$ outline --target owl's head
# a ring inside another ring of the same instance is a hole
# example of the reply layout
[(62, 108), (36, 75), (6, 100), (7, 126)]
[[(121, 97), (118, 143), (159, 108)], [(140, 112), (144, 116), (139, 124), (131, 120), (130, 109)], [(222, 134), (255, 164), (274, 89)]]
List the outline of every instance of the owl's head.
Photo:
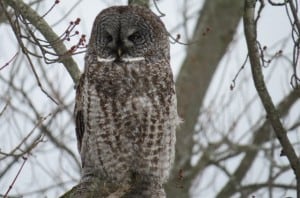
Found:
[(115, 6), (106, 9), (99, 13), (94, 22), (91, 36), (88, 47), (88, 55), (96, 55), (98, 61), (103, 62), (123, 61), (128, 62), (133, 61), (147, 60), (155, 61), (153, 60), (168, 59), (169, 57), (169, 46), (168, 35), (165, 27), (160, 18), (150, 11), (149, 9), (137, 6)]

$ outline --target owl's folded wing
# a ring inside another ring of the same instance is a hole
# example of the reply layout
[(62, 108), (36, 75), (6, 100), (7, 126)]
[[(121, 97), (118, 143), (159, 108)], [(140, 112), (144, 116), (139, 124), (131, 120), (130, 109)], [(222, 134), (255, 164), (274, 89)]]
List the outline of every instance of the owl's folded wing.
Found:
[(83, 83), (84, 75), (83, 73), (79, 81), (76, 91), (76, 99), (74, 113), (75, 123), (76, 127), (75, 127), (77, 139), (78, 147), (80, 153), (82, 141), (84, 133), (85, 128), (83, 110)]

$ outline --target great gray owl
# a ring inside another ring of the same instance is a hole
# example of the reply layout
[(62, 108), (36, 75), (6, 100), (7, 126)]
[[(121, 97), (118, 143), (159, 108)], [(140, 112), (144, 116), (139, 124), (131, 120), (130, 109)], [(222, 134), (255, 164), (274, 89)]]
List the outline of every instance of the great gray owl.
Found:
[(169, 61), (169, 43), (167, 31), (160, 18), (146, 8), (135, 6), (115, 6), (103, 10), (95, 19), (85, 59), (85, 68), (77, 89), (75, 112), (77, 140), (82, 162), (82, 176), (81, 183), (93, 177), (97, 177), (106, 182), (120, 184), (128, 183), (130, 188), (124, 197), (166, 197), (162, 186), (167, 180), (174, 157), (175, 131), (178, 121), (176, 98), (173, 78)]

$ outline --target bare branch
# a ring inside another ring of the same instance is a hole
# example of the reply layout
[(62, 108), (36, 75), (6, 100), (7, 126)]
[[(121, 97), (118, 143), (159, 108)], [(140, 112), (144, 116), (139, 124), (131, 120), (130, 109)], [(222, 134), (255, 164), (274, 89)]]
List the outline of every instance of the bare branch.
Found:
[[(40, 31), (40, 32), (50, 44), (53, 49), (57, 54), (61, 56), (69, 53), (67, 49), (56, 33), (55, 33), (49, 25), (38, 13), (25, 3), (21, 0), (1, 0), (1, 2), (5, 1), (4, 2), (11, 7), (20, 14)], [(71, 76), (75, 84), (76, 84), (79, 79), (80, 75), (80, 71), (76, 63), (71, 56), (63, 56), (60, 60), (60, 61), (65, 67)]]
[(249, 57), (254, 83), (261, 100), (267, 113), (267, 117), (271, 124), (274, 130), (276, 135), (282, 146), (283, 150), (287, 157), (291, 166), (294, 171), (297, 180), (298, 198), (300, 195), (300, 161), (294, 149), (287, 136), (287, 133), (282, 124), (280, 120), (279, 114), (273, 103), (265, 84), (260, 62), (259, 59), (259, 51), (257, 45), (257, 36), (255, 18), (255, 8), (256, 0), (245, 0), (244, 21), (244, 28), (247, 45), (249, 53)]
[[(229, 181), (222, 189), (218, 194), (219, 195), (215, 197), (231, 197), (237, 190), (234, 185), (236, 182), (241, 183), (246, 174), (252, 165), (260, 149), (248, 149), (245, 153), (245, 155), (239, 164), (238, 168), (234, 172), (231, 177), (235, 179), (235, 181)], [(265, 121), (260, 127), (253, 132), (253, 140), (250, 144), (253, 146), (256, 146), (261, 147), (262, 144), (268, 141), (270, 136), (271, 131), (269, 125), (270, 125), (268, 121)], [(294, 104), (296, 103), (300, 96), (300, 92), (296, 90), (294, 90), (282, 100), (277, 107), (278, 111), (281, 116), (285, 116)], [(240, 147), (239, 150), (241, 150)]]

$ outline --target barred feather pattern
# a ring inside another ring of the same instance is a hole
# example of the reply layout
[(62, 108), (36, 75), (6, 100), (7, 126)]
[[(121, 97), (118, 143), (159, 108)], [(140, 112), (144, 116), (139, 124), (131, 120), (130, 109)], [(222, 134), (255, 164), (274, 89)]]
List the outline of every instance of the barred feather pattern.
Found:
[[(127, 183), (132, 186), (130, 192), (122, 197), (150, 197), (163, 198), (165, 194), (162, 186), (167, 180), (174, 160), (175, 144), (176, 139), (175, 132), (179, 121), (177, 113), (177, 105), (173, 77), (169, 62), (169, 43), (165, 34), (162, 49), (147, 50), (145, 54), (140, 53), (135, 57), (128, 55), (124, 58), (119, 60), (109, 57), (100, 57), (97, 47), (93, 47), (95, 36), (91, 36), (90, 45), (85, 60), (85, 69), (77, 87), (75, 109), (76, 131), (78, 146), (82, 162), (82, 183), (94, 177), (99, 178), (105, 182), (122, 184)], [(151, 54), (156, 50), (159, 55)], [(145, 11), (147, 17), (152, 14)], [(158, 27), (164, 28), (161, 23)], [(132, 9), (145, 9), (135, 7)]]

